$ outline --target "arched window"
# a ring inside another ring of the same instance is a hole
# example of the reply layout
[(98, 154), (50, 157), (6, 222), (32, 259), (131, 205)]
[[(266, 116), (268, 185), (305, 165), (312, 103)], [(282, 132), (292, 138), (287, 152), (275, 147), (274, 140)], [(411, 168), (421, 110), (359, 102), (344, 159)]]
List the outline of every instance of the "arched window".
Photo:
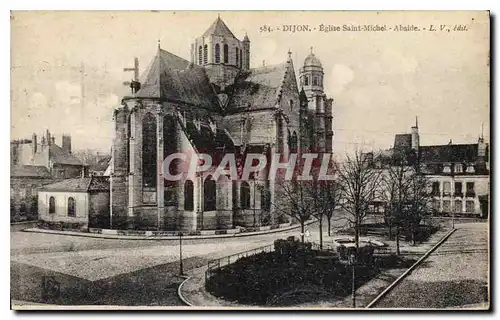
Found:
[(229, 61), (229, 54), (228, 50), (229, 52), (228, 45), (226, 44), (224, 44), (224, 63), (228, 63)]
[(202, 46), (199, 46), (198, 51), (199, 66), (200, 65), (202, 65), (202, 50), (203, 50)]
[(215, 46), (215, 63), (220, 63), (220, 45), (217, 43)]
[(156, 129), (157, 131), (156, 119), (151, 113), (147, 113), (143, 118), (142, 139), (142, 154), (143, 176), (143, 186), (150, 188), (156, 188), (157, 176), (157, 136)]
[(244, 180), (241, 184), (240, 195), (240, 201), (241, 209), (246, 209), (250, 208), (250, 185), (245, 181)]
[(216, 187), (215, 182), (210, 175), (205, 179), (204, 186), (204, 211), (212, 211), (216, 210)]
[(235, 49), (236, 57), (236, 64), (238, 67), (239, 63), (239, 49), (237, 48)]
[(318, 85), (318, 79), (315, 75), (313, 78), (313, 85)]
[(239, 67), (242, 68), (243, 60), (242, 50), (241, 49), (239, 50), (240, 54), (240, 62)]
[(55, 199), (54, 197), (50, 197), (49, 200), (49, 214), (54, 214), (55, 212)]
[(290, 107), (290, 111), (293, 111), (293, 104), (294, 102), (291, 98), (289, 102)]
[(304, 78), (304, 85), (307, 85), (305, 86), (309, 85), (309, 77), (306, 75)]
[(193, 211), (194, 209), (194, 201), (193, 197), (194, 189), (193, 182), (190, 180), (186, 180), (184, 187), (184, 210), (187, 211)]
[(208, 45), (205, 44), (203, 50), (203, 64), (207, 64), (208, 60)]
[(75, 217), (76, 215), (75, 205), (75, 201), (74, 198), (70, 197), (68, 199), (67, 215), (70, 217)]

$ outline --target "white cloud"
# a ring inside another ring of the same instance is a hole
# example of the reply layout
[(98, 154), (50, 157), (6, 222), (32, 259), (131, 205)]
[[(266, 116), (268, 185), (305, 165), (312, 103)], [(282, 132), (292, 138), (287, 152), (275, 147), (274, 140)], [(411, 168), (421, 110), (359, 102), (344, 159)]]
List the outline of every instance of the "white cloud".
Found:
[(344, 90), (347, 85), (353, 81), (354, 77), (354, 73), (352, 69), (344, 65), (340, 64), (335, 64), (332, 68), (330, 72), (331, 76), (330, 77), (331, 84), (327, 84), (330, 89), (332, 94), (335, 96), (339, 94)]

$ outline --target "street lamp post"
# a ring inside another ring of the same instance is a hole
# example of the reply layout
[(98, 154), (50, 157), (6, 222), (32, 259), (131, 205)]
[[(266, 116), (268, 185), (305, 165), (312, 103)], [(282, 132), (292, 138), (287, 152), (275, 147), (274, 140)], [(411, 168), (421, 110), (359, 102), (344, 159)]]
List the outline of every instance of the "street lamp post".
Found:
[(351, 254), (349, 257), (349, 262), (352, 268), (352, 307), (355, 308), (356, 308), (356, 299), (355, 290), (356, 292), (355, 282), (356, 272), (355, 274), (356, 264), (356, 255), (355, 253), (351, 253)]
[(181, 275), (185, 274), (183, 272), (183, 266), (182, 249), (182, 238), (183, 234), (181, 231), (179, 234), (179, 258), (180, 256), (179, 263), (179, 275), (183, 276)]

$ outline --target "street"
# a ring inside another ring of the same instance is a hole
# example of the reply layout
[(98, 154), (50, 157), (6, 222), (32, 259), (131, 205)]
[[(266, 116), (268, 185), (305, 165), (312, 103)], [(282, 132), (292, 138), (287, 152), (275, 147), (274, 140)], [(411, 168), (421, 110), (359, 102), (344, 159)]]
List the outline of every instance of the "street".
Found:
[(489, 259), (488, 242), (489, 236), (487, 223), (462, 223), (456, 225), (457, 231), (434, 252), (428, 258), (376, 305), (377, 308), (438, 308), (471, 306), (476, 307), (483, 307), (488, 298), (488, 273)]

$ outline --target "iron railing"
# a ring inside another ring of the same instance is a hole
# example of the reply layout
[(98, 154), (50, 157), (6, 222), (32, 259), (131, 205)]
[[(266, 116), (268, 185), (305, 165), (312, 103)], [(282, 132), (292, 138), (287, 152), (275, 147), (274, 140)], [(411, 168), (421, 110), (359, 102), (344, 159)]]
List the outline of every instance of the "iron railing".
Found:
[(264, 252), (270, 252), (274, 251), (274, 244), (270, 244), (272, 245), (267, 245), (242, 252), (220, 258), (209, 261), (207, 265), (207, 269), (205, 273), (205, 281), (211, 277), (214, 273), (216, 271), (222, 268), (235, 262), (241, 258), (248, 257)]

